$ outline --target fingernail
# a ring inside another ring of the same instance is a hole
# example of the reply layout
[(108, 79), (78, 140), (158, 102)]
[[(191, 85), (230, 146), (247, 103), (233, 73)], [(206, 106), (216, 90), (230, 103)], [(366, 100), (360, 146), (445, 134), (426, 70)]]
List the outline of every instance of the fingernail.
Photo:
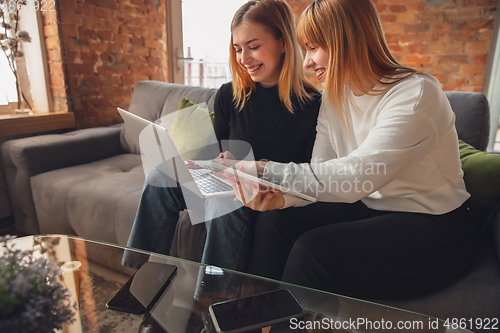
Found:
[(272, 190), (268, 191), (272, 194), (276, 193)]
[(238, 170), (238, 171), (242, 171), (244, 168), (244, 166), (241, 166)]
[(255, 184), (253, 184), (253, 187), (256, 189), (258, 189), (258, 186)]
[(232, 179), (236, 182), (238, 181), (234, 178), (236, 177), (232, 177)]
[(222, 176), (226, 179), (228, 179), (226, 175), (222, 174)]
[(186, 161), (188, 162), (192, 162), (194, 161), (188, 160)]

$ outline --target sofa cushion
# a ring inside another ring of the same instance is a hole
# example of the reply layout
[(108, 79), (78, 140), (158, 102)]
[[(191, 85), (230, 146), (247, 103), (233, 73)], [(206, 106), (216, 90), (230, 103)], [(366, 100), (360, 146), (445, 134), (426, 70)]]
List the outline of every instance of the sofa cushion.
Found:
[[(75, 234), (82, 237), (110, 242), (119, 243), (125, 245), (135, 216), (145, 178), (141, 163), (140, 155), (134, 154), (123, 154), (91, 163), (51, 171), (37, 175), (31, 178), (32, 191), (41, 233), (56, 233)], [(119, 234), (121, 239), (116, 239)]]
[(471, 92), (461, 92), (447, 91), (445, 93), (451, 105), (452, 109), (456, 115), (456, 122), (455, 124), (459, 138), (476, 148), (480, 150), (486, 150), (489, 138), (489, 107), (488, 102), (484, 94)]
[[(217, 90), (208, 88), (179, 85), (156, 81), (141, 81), (135, 85), (134, 90), (128, 111), (153, 122), (158, 119), (177, 110), (182, 98), (186, 97), (196, 104), (206, 102), (208, 109), (213, 110), (215, 94)], [(140, 152), (139, 137), (126, 123), (121, 131), (120, 141), (122, 148), (127, 152), (139, 154)]]
[(490, 212), (500, 201), (500, 155), (496, 154), (492, 154), (482, 151), (476, 149), (462, 140), (459, 140), (460, 156), (464, 173), (464, 179), (467, 190), (471, 195), (471, 206), (479, 215), (483, 217), (487, 216)]
[(179, 110), (175, 113), (175, 118), (170, 129), (170, 134), (184, 161), (185, 160), (208, 159), (214, 158), (213, 145), (218, 146), (217, 139), (215, 135), (213, 124), (213, 112), (203, 107), (204, 103), (196, 105), (187, 98), (183, 98), (179, 106)]

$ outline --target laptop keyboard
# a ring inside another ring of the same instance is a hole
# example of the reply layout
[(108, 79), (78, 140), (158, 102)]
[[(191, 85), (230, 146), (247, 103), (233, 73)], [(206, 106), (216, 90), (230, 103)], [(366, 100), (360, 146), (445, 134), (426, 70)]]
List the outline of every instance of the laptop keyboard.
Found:
[(210, 173), (203, 169), (189, 169), (196, 183), (201, 190), (206, 193), (215, 193), (222, 192), (231, 191), (234, 189), (230, 185), (218, 179)]

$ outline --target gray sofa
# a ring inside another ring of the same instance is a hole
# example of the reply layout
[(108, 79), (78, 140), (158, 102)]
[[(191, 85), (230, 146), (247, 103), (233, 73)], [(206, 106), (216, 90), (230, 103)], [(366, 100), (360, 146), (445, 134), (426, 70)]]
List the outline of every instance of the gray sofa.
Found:
[[(47, 233), (67, 234), (125, 245), (132, 226), (145, 177), (142, 169), (137, 140), (121, 125), (104, 128), (86, 129), (58, 135), (45, 135), (9, 141), (3, 144), (1, 148), (3, 161), (17, 229), (28, 234)], [(383, 301), (387, 304), (441, 318), (500, 318), (500, 268), (499, 263), (500, 215), (497, 215), (488, 230), (478, 256), (472, 268), (456, 282), (445, 289), (421, 299), (393, 302)], [(129, 110), (153, 121), (176, 109), (184, 96), (196, 103), (206, 102), (209, 109), (213, 109), (216, 90), (150, 81), (142, 81), (135, 86)], [(483, 94), (462, 92), (446, 92), (457, 117), (456, 125), (460, 138), (481, 151), (487, 147), (489, 121), (489, 112), (486, 99)], [(184, 212), (178, 225), (171, 254), (190, 260), (200, 260), (205, 233), (204, 224), (191, 226), (188, 215)], [(194, 238), (200, 240), (187, 242), (182, 240)]]

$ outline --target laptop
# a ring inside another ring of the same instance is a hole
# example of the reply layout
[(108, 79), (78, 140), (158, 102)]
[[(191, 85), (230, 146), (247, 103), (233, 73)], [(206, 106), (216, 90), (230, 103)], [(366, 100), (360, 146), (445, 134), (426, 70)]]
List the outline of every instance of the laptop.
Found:
[[(228, 172), (236, 177), (240, 177), (246, 180), (257, 183), (269, 188), (293, 195), (311, 202), (316, 202), (316, 198), (270, 182), (265, 180), (216, 163), (210, 160), (202, 161), (194, 161), (201, 169), (192, 169), (188, 168), (166, 128), (152, 122), (120, 108), (116, 108), (132, 132), (139, 136), (141, 151), (141, 156), (143, 156), (143, 165), (146, 174), (154, 168), (156, 168), (163, 173), (180, 184), (199, 197), (206, 198), (234, 195), (234, 191), (228, 181), (214, 175), (213, 170), (219, 173)], [(144, 166), (149, 163), (150, 167)]]
[[(120, 108), (116, 108), (128, 126), (128, 130), (132, 131), (133, 135), (138, 135), (141, 149), (141, 156), (143, 160), (143, 165), (146, 174), (154, 168), (158, 169), (161, 172), (177, 182), (199, 197), (204, 198), (227, 196), (234, 195), (233, 187), (224, 179), (219, 178), (213, 174), (213, 167), (209, 167), (197, 169), (189, 169), (186, 164), (182, 159), (181, 155), (166, 128), (152, 122)], [(203, 166), (211, 164), (208, 161), (197, 161), (197, 165)]]

